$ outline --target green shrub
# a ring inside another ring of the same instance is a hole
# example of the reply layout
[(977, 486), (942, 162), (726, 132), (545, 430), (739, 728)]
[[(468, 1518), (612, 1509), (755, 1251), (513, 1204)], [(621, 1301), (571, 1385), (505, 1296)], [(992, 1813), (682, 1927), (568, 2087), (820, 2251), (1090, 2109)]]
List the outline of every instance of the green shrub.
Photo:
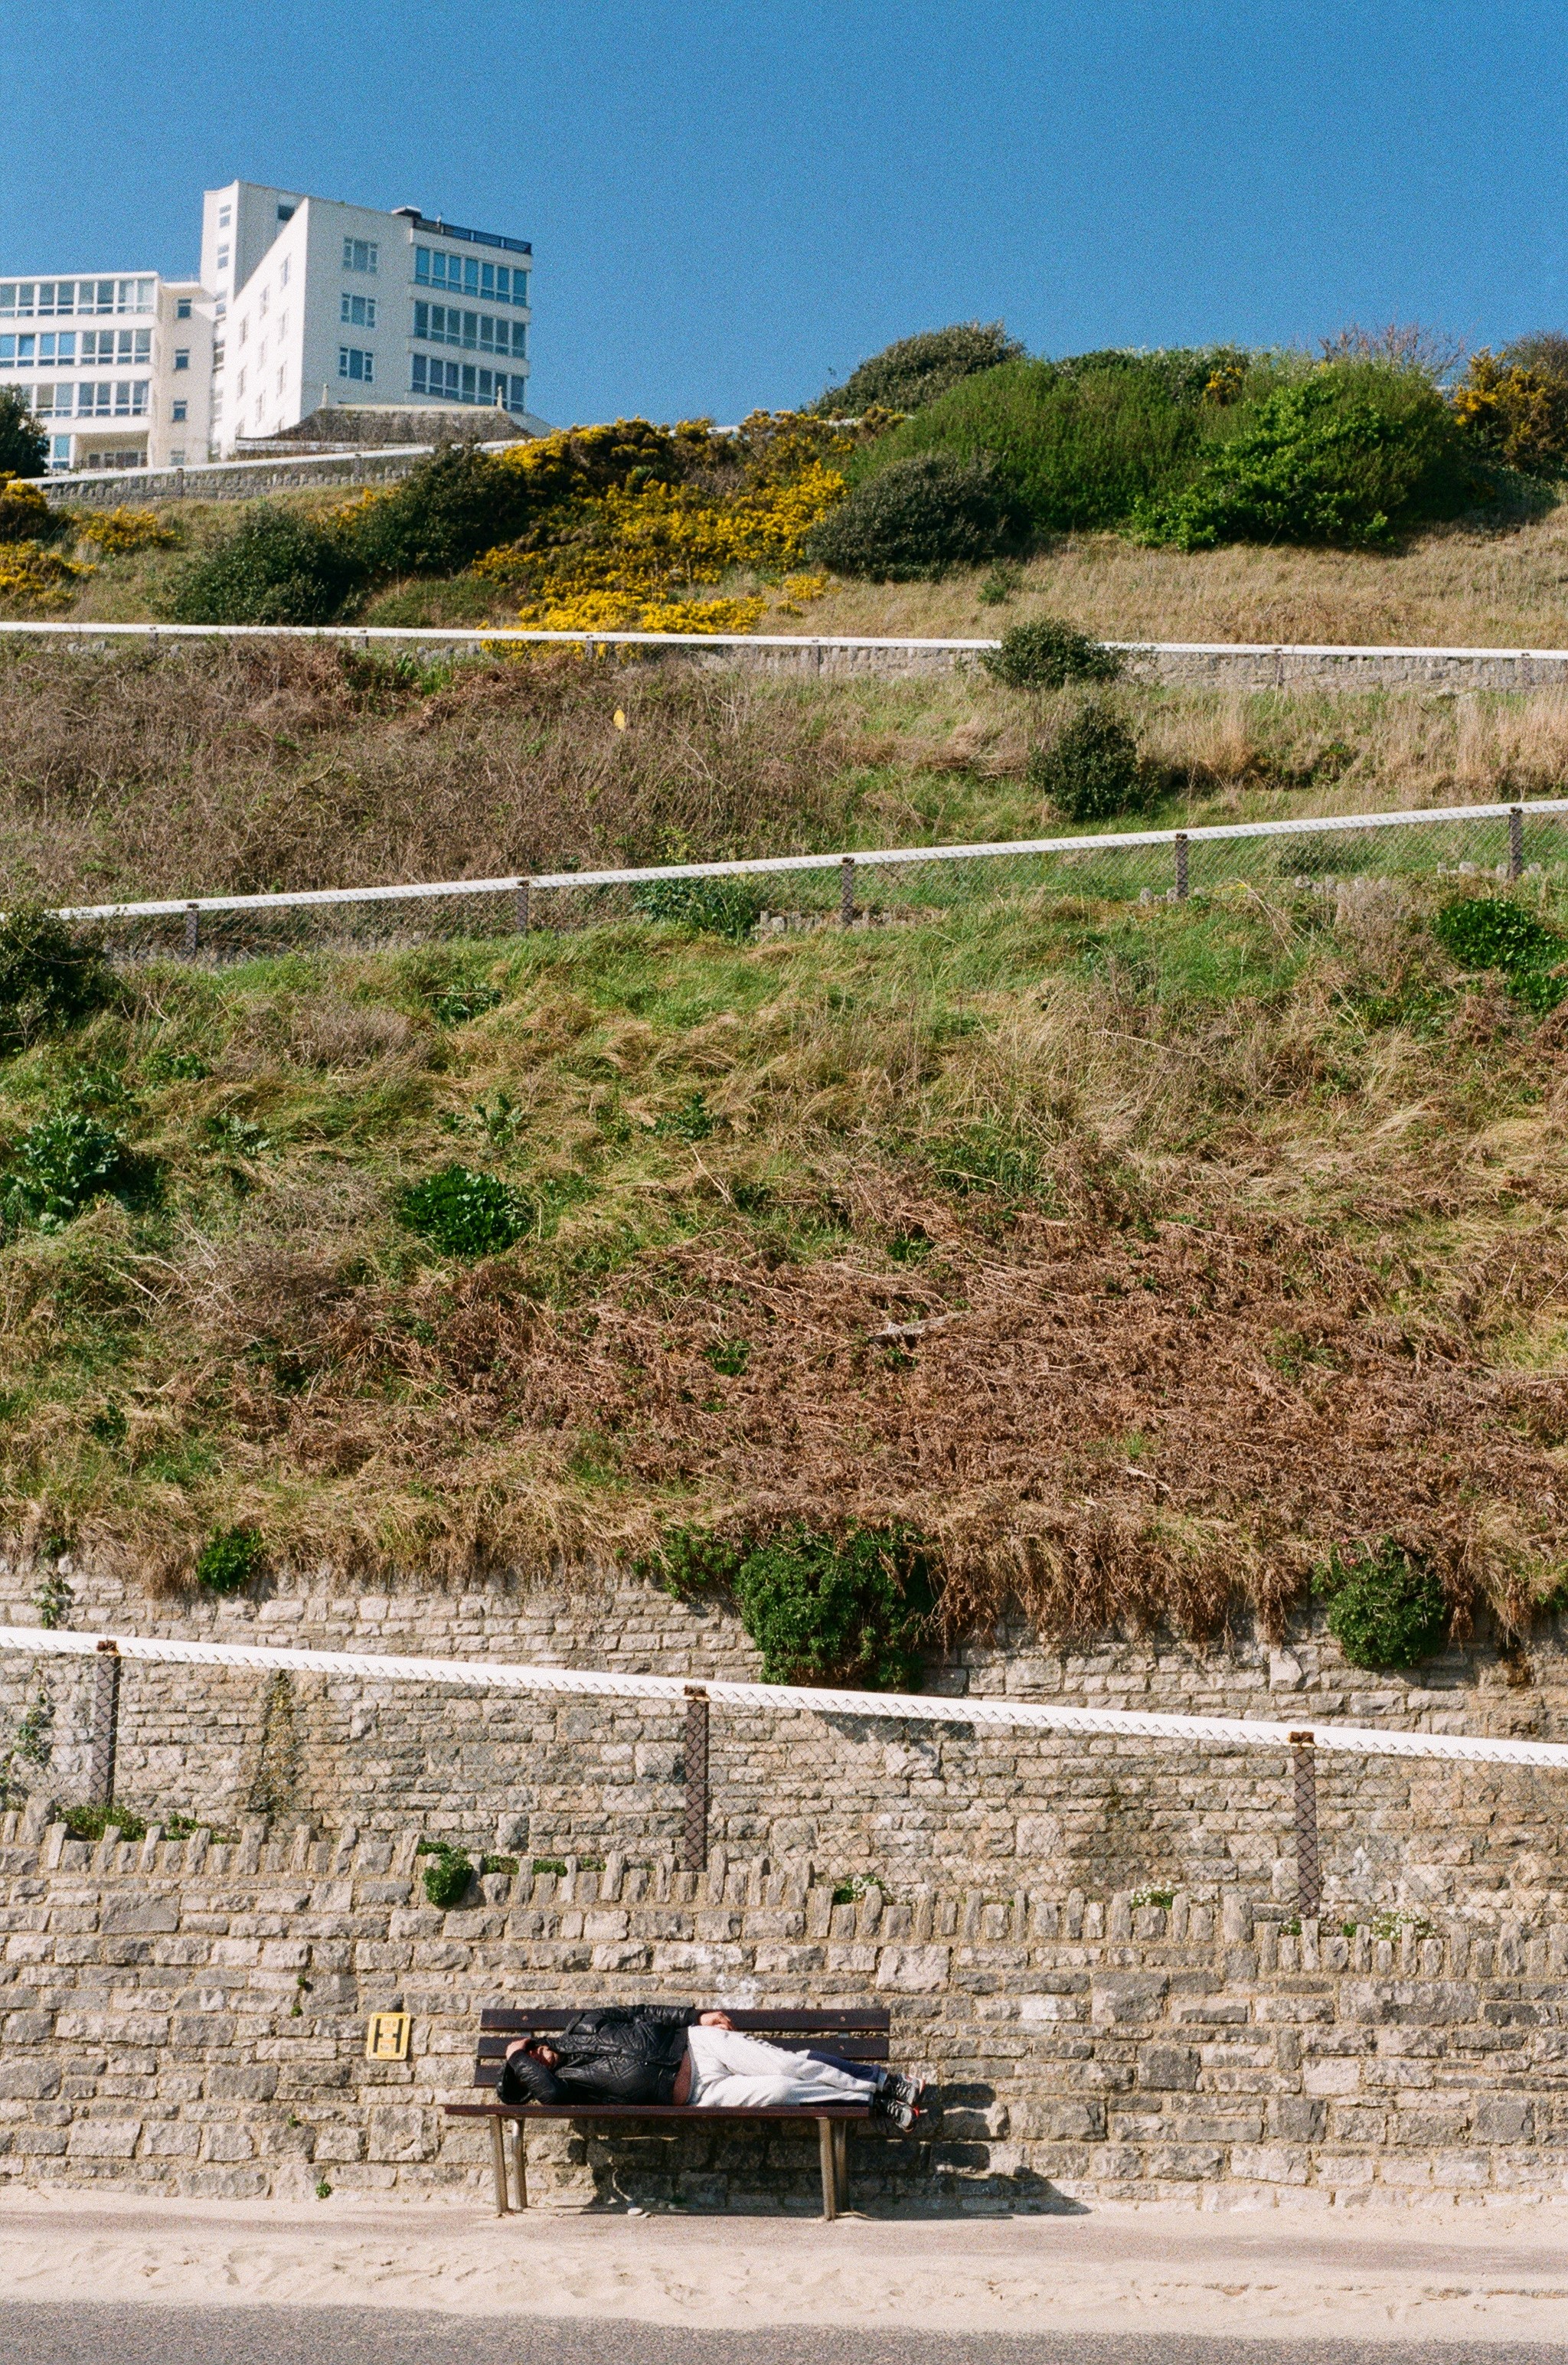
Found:
[(261, 502), (218, 542), (196, 555), (178, 572), (166, 611), (175, 621), (185, 622), (308, 624), (330, 622), (339, 617), (364, 585), (364, 566), (342, 535), (291, 510)]
[(922, 1645), (933, 1604), (930, 1559), (916, 1536), (899, 1528), (852, 1530), (835, 1538), (797, 1525), (747, 1548), (690, 1529), (667, 1530), (653, 1567), (670, 1589), (683, 1594), (721, 1589), (734, 1594), (745, 1631), (762, 1653), (764, 1681), (912, 1690), (920, 1679)]
[(1183, 374), (1170, 366), (1172, 357), (1102, 354), (1067, 364), (1019, 360), (960, 384), (859, 454), (850, 468), (857, 488), (920, 455), (941, 453), (961, 465), (987, 464), (1012, 516), (1039, 534), (1122, 523), (1138, 500), (1184, 482), (1197, 467), (1206, 425), (1220, 415), (1204, 412), (1195, 383), (1206, 356)]
[(196, 1582), (211, 1592), (226, 1596), (241, 1590), (260, 1573), (264, 1558), (264, 1547), (260, 1534), (250, 1526), (241, 1525), (212, 1531), (204, 1544), (196, 1563)]
[(1400, 527), (1458, 512), (1483, 489), (1466, 457), (1461, 431), (1440, 390), (1420, 371), (1363, 360), (1328, 363), (1245, 409), (1234, 436), (1207, 454), (1203, 473), (1185, 488), (1141, 501), (1133, 511), (1134, 529), (1146, 540), (1195, 551), (1242, 539), (1350, 545), (1381, 544)]
[(859, 364), (841, 387), (827, 389), (813, 408), (821, 414), (838, 417), (857, 416), (875, 407), (910, 413), (920, 409), (963, 379), (1023, 356), (1024, 347), (1007, 335), (1002, 322), (970, 322), (917, 334), (893, 342)]
[(1031, 753), (1025, 770), (1029, 785), (1051, 802), (1063, 817), (1078, 824), (1109, 819), (1143, 802), (1145, 790), (1135, 734), (1124, 717), (1107, 701), (1088, 699), (1051, 742)]
[(501, 1253), (532, 1227), (535, 1216), (532, 1201), (498, 1178), (454, 1161), (403, 1191), (397, 1203), (398, 1218), (406, 1227), (428, 1239), (447, 1254), (473, 1258)]
[(996, 650), (985, 653), (981, 663), (994, 677), (1010, 687), (1055, 690), (1076, 680), (1101, 681), (1116, 678), (1125, 668), (1122, 655), (1084, 634), (1062, 620), (1044, 616), (1009, 628)]
[(1449, 1614), (1440, 1580), (1425, 1561), (1403, 1548), (1393, 1538), (1384, 1538), (1376, 1548), (1342, 1555), (1337, 1547), (1314, 1576), (1314, 1592), (1328, 1602), (1327, 1623), (1351, 1664), (1372, 1669), (1396, 1669), (1411, 1666), (1441, 1652), (1447, 1639)]
[(744, 878), (651, 880), (633, 890), (633, 907), (639, 916), (740, 941), (751, 935), (767, 906), (763, 889)]
[(73, 931), (55, 914), (35, 904), (18, 906), (0, 918), (0, 1053), (26, 1046), (46, 1033), (71, 1027), (105, 1004), (113, 994), (113, 975), (98, 940)]
[(8, 473), (24, 479), (43, 476), (47, 465), (49, 450), (48, 439), (34, 415), (25, 391), (14, 387), (0, 390), (0, 474)]
[(446, 444), (420, 463), (403, 480), (360, 512), (353, 528), (353, 548), (361, 564), (374, 574), (451, 574), (460, 571), (479, 555), (520, 532), (532, 505), (532, 489), (521, 471), (503, 467), (470, 443)]
[(434, 1855), (434, 1861), (423, 1871), (423, 1886), (426, 1897), (432, 1906), (443, 1911), (460, 1907), (467, 1897), (476, 1869), (469, 1855), (463, 1849), (438, 1843), (424, 1843), (420, 1853)]
[(1568, 945), (1557, 932), (1504, 896), (1459, 898), (1433, 915), (1432, 930), (1448, 951), (1467, 969), (1496, 969), (1506, 976), (1510, 994), (1539, 1014), (1554, 1008), (1568, 992), (1568, 980), (1554, 973), (1555, 965), (1568, 958)]
[(123, 1138), (84, 1110), (69, 1106), (50, 1113), (24, 1133), (8, 1160), (5, 1194), (7, 1211), (13, 1220), (28, 1217), (50, 1227), (68, 1224), (96, 1196), (123, 1194), (135, 1178), (136, 1161)]
[(857, 487), (811, 532), (805, 545), (809, 557), (838, 575), (884, 580), (935, 578), (955, 565), (976, 565), (996, 555), (1016, 538), (1017, 521), (1004, 489), (984, 456), (963, 461), (945, 452), (932, 451), (910, 456)]

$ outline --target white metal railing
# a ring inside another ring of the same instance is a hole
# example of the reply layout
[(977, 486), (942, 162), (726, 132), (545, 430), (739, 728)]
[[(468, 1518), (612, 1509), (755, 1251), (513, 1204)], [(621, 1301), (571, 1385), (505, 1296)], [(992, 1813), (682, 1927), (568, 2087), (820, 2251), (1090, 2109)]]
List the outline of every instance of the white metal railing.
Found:
[(1183, 873), (1187, 850), (1204, 844), (1372, 833), (1490, 821), (1508, 823), (1512, 869), (1522, 866), (1522, 828), (1525, 818), (1568, 816), (1568, 799), (1546, 800), (1339, 815), (944, 846), (879, 848), (649, 867), (565, 871), (428, 882), (61, 907), (61, 918), (97, 922), (263, 912), (513, 895), (685, 880), (883, 869), (1053, 856), (1083, 857), (1137, 849), (1171, 848)]
[[(962, 656), (978, 655), (999, 647), (996, 638), (944, 638), (833, 634), (693, 633), (600, 629), (553, 630), (501, 625), (469, 627), (399, 627), (362, 625), (185, 624), (169, 622), (0, 619), (0, 634), (79, 642), (218, 640), (321, 641), (398, 651), (427, 646), (435, 651), (535, 644), (702, 649), (771, 649), (800, 652), (871, 651)], [(1172, 643), (1106, 641), (1101, 645), (1133, 659), (1182, 658), (1378, 661), (1387, 664), (1490, 663), (1514, 667), (1560, 667), (1568, 678), (1568, 649), (1475, 646), (1329, 644)], [(215, 469), (268, 465), (263, 461), (213, 464)], [(91, 475), (70, 480), (100, 485), (105, 476)], [(335, 464), (349, 454), (313, 455)]]
[(115, 1654), (123, 1660), (354, 1676), (375, 1681), (646, 1700), (685, 1708), (695, 1691), (713, 1705), (755, 1711), (803, 1710), (822, 1714), (1175, 1741), (1196, 1741), (1281, 1751), (1312, 1742), (1317, 1748), (1357, 1755), (1532, 1765), (1568, 1771), (1568, 1744), (1313, 1722), (1304, 1713), (1286, 1724), (1261, 1720), (1089, 1709), (980, 1695), (900, 1694), (687, 1676), (671, 1677), (519, 1664), (498, 1660), (448, 1660), (271, 1645), (234, 1645), (46, 1629), (0, 1627), (0, 1651), (84, 1657)]

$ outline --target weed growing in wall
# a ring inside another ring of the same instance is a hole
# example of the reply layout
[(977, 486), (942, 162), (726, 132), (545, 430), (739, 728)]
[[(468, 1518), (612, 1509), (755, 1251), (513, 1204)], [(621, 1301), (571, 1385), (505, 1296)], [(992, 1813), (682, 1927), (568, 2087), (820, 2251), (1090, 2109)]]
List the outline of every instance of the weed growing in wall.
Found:
[(764, 1681), (908, 1690), (917, 1686), (934, 1597), (930, 1556), (917, 1537), (901, 1529), (856, 1530), (832, 1537), (795, 1525), (748, 1547), (683, 1529), (667, 1531), (654, 1568), (672, 1591), (723, 1590), (734, 1595), (745, 1629), (762, 1654)]
[(1448, 1635), (1449, 1611), (1441, 1582), (1428, 1563), (1387, 1536), (1374, 1548), (1343, 1553), (1336, 1547), (1314, 1576), (1314, 1591), (1327, 1602), (1327, 1623), (1351, 1664), (1374, 1669), (1399, 1669), (1413, 1666), (1442, 1651)]
[(216, 1594), (231, 1594), (241, 1590), (259, 1574), (264, 1560), (264, 1544), (255, 1530), (241, 1524), (213, 1531), (202, 1547), (196, 1563), (196, 1583)]
[(465, 1901), (476, 1873), (472, 1859), (464, 1850), (443, 1843), (422, 1841), (417, 1853), (433, 1858), (424, 1870), (422, 1883), (427, 1900), (432, 1906), (443, 1911), (455, 1909)]

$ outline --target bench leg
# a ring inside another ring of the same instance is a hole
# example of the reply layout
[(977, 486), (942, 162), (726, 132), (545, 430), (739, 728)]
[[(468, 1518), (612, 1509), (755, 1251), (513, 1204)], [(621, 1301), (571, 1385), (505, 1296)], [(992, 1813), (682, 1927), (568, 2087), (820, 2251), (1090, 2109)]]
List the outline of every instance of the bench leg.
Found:
[(848, 2123), (845, 2121), (834, 2122), (835, 2146), (836, 2187), (839, 2208), (847, 2212), (849, 2205), (849, 2186), (847, 2155)]
[(823, 2199), (823, 2218), (827, 2222), (835, 2221), (838, 2212), (836, 2184), (836, 2163), (834, 2122), (824, 2117), (818, 2119), (820, 2158)]
[(513, 2122), (516, 2146), (516, 2180), (519, 2209), (525, 2212), (528, 2207), (526, 2131), (526, 2122), (520, 2118)]
[(491, 2115), (492, 2161), (497, 2214), (503, 2217), (510, 2213), (504, 2135), (504, 2123), (499, 2113)]

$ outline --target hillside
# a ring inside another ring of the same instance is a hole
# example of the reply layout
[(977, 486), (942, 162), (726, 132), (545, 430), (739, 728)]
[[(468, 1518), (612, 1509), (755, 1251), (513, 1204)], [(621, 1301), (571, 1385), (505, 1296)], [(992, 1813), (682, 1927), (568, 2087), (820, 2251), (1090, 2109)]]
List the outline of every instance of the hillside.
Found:
[(930, 1570), (948, 1626), (984, 1622), (1016, 1593), (1049, 1632), (1162, 1622), (1200, 1634), (1249, 1606), (1274, 1627), (1330, 1549), (1394, 1543), (1437, 1575), (1461, 1632), (1487, 1601), (1517, 1624), (1562, 1581), (1565, 1176), (1562, 1026), (1442, 951), (1418, 889), (1121, 907), (1022, 900), (846, 936), (834, 929), (742, 944), (651, 922), (501, 943), (122, 971), (106, 1009), (0, 1066), (0, 1168), (6, 1176), (0, 1517), (41, 1552), (85, 1549), (162, 1586), (247, 1579), (283, 1562), (461, 1582), (670, 1549), (683, 1583), (733, 1564), (703, 1540), (872, 1535)]

